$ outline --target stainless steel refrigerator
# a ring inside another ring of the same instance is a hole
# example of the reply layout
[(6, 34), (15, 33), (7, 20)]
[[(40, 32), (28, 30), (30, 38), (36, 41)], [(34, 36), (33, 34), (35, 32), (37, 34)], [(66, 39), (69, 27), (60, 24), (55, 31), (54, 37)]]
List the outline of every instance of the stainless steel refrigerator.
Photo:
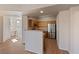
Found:
[(48, 33), (49, 37), (49, 38), (54, 39), (56, 39), (56, 24), (48, 24), (48, 31), (49, 35)]

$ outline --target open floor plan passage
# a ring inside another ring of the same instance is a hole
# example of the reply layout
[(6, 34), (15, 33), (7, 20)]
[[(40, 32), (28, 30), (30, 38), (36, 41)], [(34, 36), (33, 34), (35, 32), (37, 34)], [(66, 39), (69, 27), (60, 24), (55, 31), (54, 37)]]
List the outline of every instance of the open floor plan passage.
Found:
[(79, 54), (79, 46), (78, 48), (79, 41), (78, 43), (79, 35), (79, 4), (1, 4), (0, 7), (0, 54)]

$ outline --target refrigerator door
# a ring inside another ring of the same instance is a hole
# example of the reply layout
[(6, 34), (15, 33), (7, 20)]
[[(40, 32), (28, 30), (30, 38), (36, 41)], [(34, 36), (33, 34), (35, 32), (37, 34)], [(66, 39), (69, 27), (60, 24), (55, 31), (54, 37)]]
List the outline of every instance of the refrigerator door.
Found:
[(49, 38), (55, 38), (55, 24), (48, 24), (48, 28)]
[(52, 38), (55, 38), (55, 24), (52, 24)]

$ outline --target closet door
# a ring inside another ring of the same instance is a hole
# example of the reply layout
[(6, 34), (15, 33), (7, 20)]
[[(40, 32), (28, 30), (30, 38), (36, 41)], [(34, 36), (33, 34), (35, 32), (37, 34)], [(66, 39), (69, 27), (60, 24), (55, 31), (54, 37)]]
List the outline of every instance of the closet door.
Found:
[(61, 11), (58, 15), (56, 23), (57, 25), (57, 42), (60, 50), (61, 49), (69, 51), (69, 39), (70, 41), (69, 36), (70, 34), (69, 33), (70, 29), (69, 28), (70, 24), (69, 26), (70, 19), (69, 21), (69, 11)]

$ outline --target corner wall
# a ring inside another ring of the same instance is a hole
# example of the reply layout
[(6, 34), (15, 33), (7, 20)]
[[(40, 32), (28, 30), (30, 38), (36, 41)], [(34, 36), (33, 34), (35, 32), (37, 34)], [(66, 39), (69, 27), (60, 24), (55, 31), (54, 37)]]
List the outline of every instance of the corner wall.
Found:
[(23, 43), (25, 43), (26, 37), (26, 32), (28, 29), (28, 21), (27, 16), (23, 16), (22, 19), (22, 37)]
[(78, 47), (79, 43), (79, 6), (75, 7), (73, 7), (68, 10), (64, 11), (62, 11), (58, 14), (57, 21), (57, 42), (60, 49), (67, 50), (70, 52), (68, 53), (75, 54), (79, 54), (79, 45)]
[(0, 44), (3, 40), (3, 16), (0, 16)]
[(79, 5), (78, 7), (74, 7), (70, 9), (71, 13), (70, 11), (71, 15), (71, 21), (70, 19), (71, 23), (71, 53), (78, 54), (79, 54), (79, 45), (78, 47), (79, 43)]

